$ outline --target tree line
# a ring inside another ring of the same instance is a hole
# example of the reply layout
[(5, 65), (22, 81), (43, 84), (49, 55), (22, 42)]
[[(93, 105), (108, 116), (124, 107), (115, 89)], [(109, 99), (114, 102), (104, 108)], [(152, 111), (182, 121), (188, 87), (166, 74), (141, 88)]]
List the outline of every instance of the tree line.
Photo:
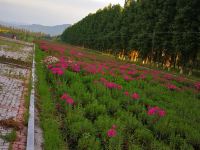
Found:
[(62, 40), (68, 43), (98, 50), (104, 52), (110, 52), (116, 54), (128, 55), (130, 58), (133, 51), (139, 53), (139, 57), (145, 62), (150, 63), (155, 62), (163, 66), (167, 64), (169, 68), (180, 68), (182, 73), (184, 69), (189, 68), (189, 72), (191, 73), (192, 68), (199, 68), (200, 38), (200, 0), (126, 0), (124, 6), (116, 5), (111, 5), (99, 10), (95, 14), (90, 14), (80, 21), (65, 30), (61, 36)]

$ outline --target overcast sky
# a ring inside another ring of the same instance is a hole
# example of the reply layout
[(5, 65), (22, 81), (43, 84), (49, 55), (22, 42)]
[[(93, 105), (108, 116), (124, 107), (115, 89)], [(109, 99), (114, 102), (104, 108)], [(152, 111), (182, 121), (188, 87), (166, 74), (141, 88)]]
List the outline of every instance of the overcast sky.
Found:
[(90, 13), (93, 13), (100, 8), (102, 8), (110, 4), (117, 4), (119, 3), (122, 7), (124, 3), (124, 0), (0, 0), (0, 21), (11, 22), (19, 23), (34, 24), (52, 25), (63, 24), (72, 24), (78, 21)]

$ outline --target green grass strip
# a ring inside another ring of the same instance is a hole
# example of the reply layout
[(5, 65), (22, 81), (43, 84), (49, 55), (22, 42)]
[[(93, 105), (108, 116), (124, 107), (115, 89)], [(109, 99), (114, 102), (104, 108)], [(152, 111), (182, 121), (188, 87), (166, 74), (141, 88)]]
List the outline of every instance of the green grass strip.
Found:
[(44, 144), (44, 149), (47, 150), (62, 150), (67, 149), (67, 146), (65, 144), (60, 131), (59, 128), (60, 124), (55, 114), (55, 106), (51, 98), (51, 94), (49, 91), (49, 87), (47, 82), (45, 78), (45, 71), (41, 62), (43, 59), (45, 55), (44, 54), (41, 50), (40, 51), (37, 45), (36, 48), (36, 73), (38, 81), (36, 84), (36, 91), (39, 96), (37, 103), (39, 109), (40, 121), (41, 126), (43, 130)]

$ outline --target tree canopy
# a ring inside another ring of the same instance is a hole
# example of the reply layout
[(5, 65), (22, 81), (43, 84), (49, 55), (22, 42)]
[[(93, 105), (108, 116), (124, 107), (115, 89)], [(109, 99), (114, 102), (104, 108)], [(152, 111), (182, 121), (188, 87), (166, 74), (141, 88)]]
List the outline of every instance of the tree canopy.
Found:
[(99, 10), (94, 14), (90, 14), (86, 17), (77, 23), (65, 30), (61, 36), (62, 40), (68, 43), (102, 51), (110, 51), (116, 54), (123, 51), (126, 55), (133, 50), (137, 50), (140, 54), (140, 58), (160, 63), (164, 63), (163, 56), (169, 60), (170, 66), (182, 65), (183, 67), (188, 66), (194, 66), (195, 63), (198, 64), (196, 60), (198, 56), (200, 47), (200, 1), (198, 0), (146, 0), (126, 0), (123, 8), (119, 5), (111, 5)]

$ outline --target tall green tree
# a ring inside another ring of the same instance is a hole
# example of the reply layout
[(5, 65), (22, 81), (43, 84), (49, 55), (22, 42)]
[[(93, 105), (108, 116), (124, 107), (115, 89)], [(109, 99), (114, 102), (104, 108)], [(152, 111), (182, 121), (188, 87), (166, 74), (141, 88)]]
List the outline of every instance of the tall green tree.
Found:
[(111, 5), (99, 10), (95, 14), (90, 14), (80, 21), (64, 31), (61, 37), (63, 41), (73, 44), (99, 50), (103, 52), (109, 51), (116, 54), (123, 50), (127, 54), (133, 50), (138, 50), (142, 59), (148, 59), (155, 62), (162, 63), (167, 62), (163, 60), (168, 59), (175, 69), (177, 61), (177, 55), (179, 55), (179, 65), (185, 68), (192, 68), (196, 62), (200, 47), (199, 45), (200, 41), (200, 0), (125, 0), (124, 9), (119, 5)]

